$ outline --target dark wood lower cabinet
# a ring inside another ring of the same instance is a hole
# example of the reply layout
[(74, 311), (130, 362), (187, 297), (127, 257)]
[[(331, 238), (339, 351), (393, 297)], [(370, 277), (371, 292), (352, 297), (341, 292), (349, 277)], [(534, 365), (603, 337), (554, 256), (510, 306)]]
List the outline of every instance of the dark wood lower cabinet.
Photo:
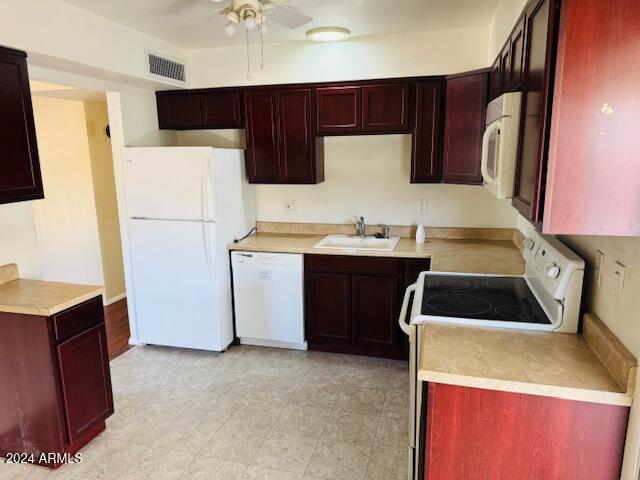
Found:
[(628, 407), (598, 404), (539, 396), (429, 383), (425, 418), (422, 423), (424, 443), (424, 462), (419, 468), (425, 480), (554, 480), (579, 479), (616, 480), (620, 478), (623, 451), (629, 411)]
[(420, 271), (429, 270), (429, 260), (327, 255), (305, 255), (305, 287), (306, 337), (310, 349), (352, 354), (404, 359), (408, 358), (407, 338), (398, 326), (398, 317), (405, 288), (416, 280)]
[[(20, 452), (38, 456), (43, 453), (74, 454), (105, 429), (105, 420), (114, 412), (105, 329), (101, 297), (97, 297), (52, 317), (4, 313), (0, 313), (0, 450), (0, 456)], [(55, 331), (76, 332), (72, 337), (60, 341)], [(50, 467), (59, 467), (59, 463), (47, 461), (41, 463)], [(72, 328), (66, 328), (65, 322), (73, 323)], [(85, 328), (78, 328), (83, 322)]]

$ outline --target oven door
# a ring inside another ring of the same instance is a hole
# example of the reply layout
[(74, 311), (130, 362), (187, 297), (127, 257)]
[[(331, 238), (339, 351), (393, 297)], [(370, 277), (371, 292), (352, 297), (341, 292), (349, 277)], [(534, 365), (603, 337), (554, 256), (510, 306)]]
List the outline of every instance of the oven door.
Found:
[(416, 325), (411, 324), (410, 320), (414, 315), (419, 314), (419, 307), (422, 300), (422, 281), (408, 287), (405, 293), (399, 320), (399, 324), (404, 333), (409, 337), (409, 364), (410, 386), (409, 418), (408, 459), (408, 480), (419, 480), (420, 462), (420, 420), (422, 413), (422, 383), (417, 378), (418, 373), (420, 353), (419, 349), (420, 341), (419, 337), (421, 329)]
[(482, 147), (481, 170), (484, 186), (495, 196), (499, 198), (504, 198), (500, 188), (501, 180), (500, 182), (501, 167), (500, 165), (501, 133), (503, 119), (500, 118), (487, 125), (486, 129), (483, 136)]

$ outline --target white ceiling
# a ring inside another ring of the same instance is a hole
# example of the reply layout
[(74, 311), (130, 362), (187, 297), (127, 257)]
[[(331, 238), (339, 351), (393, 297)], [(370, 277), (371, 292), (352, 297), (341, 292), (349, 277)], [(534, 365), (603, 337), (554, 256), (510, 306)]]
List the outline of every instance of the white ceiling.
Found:
[[(305, 40), (305, 31), (311, 28), (325, 26), (336, 26), (349, 28), (355, 36), (359, 36), (481, 26), (488, 26), (499, 0), (364, 0), (360, 7), (336, 6), (315, 6), (296, 7), (299, 11), (313, 17), (313, 21), (292, 31), (273, 22), (269, 23), (270, 33), (264, 39), (269, 42)], [(240, 31), (233, 37), (226, 36), (223, 30), (225, 23), (224, 17), (211, 15), (201, 18), (209, 12), (227, 6), (231, 0), (216, 2), (204, 0), (63, 0), (68, 3), (187, 49), (204, 48), (244, 44), (244, 38)], [(258, 36), (256, 32), (252, 32), (254, 41)]]

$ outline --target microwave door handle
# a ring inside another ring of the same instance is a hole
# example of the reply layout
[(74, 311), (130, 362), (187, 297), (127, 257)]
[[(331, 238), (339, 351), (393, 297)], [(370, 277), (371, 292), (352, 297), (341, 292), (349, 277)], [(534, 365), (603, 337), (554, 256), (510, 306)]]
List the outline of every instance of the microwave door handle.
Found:
[(490, 175), (488, 171), (488, 166), (489, 144), (490, 138), (494, 131), (499, 129), (501, 126), (501, 121), (495, 121), (488, 126), (483, 135), (482, 142), (481, 174), (483, 178), (487, 184), (492, 185), (495, 183), (495, 178)]
[(408, 337), (411, 333), (411, 325), (405, 322), (406, 317), (409, 305), (409, 301), (411, 293), (415, 292), (416, 288), (415, 282), (406, 289), (399, 318), (399, 325), (402, 330)]

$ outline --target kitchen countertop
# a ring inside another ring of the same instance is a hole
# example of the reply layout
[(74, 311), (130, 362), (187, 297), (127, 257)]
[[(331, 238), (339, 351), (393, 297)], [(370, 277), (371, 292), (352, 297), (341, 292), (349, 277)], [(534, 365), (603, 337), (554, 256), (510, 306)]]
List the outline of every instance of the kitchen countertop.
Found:
[(0, 266), (0, 312), (45, 316), (50, 316), (102, 294), (104, 288), (97, 286), (61, 283), (36, 280), (20, 279), (15, 264)]
[(631, 404), (633, 388), (625, 388), (617, 383), (581, 335), (479, 327), (471, 327), (430, 323), (421, 326), (421, 354), (418, 377), (422, 381), (502, 391), (547, 396), (565, 399), (626, 406)]
[(309, 234), (291, 234), (259, 233), (244, 240), (229, 245), (230, 250), (283, 253), (342, 255), (406, 258), (431, 258), (431, 270), (438, 271), (463, 272), (473, 271), (480, 273), (513, 274), (522, 274), (524, 270), (524, 262), (520, 252), (512, 241), (496, 240), (442, 239), (438, 238), (428, 239), (426, 244), (417, 244), (412, 238), (401, 238), (395, 250), (390, 252), (376, 251), (360, 251), (320, 248), (313, 247), (327, 235)]

